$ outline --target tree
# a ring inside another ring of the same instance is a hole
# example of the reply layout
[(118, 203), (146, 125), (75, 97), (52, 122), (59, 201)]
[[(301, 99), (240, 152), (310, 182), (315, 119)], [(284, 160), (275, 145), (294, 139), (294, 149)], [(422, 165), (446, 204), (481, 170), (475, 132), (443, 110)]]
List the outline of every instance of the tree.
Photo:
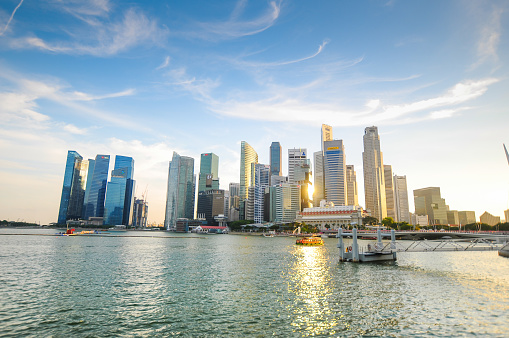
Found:
[(362, 219), (364, 225), (374, 225), (378, 224), (378, 219), (374, 217), (370, 216), (367, 216)]
[(382, 220), (382, 224), (388, 228), (390, 228), (397, 227), (397, 226), (394, 222), (393, 218), (391, 217), (387, 217)]

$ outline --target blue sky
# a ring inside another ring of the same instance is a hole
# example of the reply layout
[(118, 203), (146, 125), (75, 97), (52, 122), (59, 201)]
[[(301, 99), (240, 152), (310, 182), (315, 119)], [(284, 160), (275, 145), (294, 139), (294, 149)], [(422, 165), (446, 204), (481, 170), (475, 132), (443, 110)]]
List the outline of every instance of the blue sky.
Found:
[[(138, 197), (148, 188), (149, 221), (163, 222), (168, 166), (173, 151), (194, 157), (197, 174), (200, 153), (215, 152), (220, 158), (219, 176), (222, 189), (239, 180), (240, 141), (245, 140), (257, 150), (261, 163), (268, 163), (270, 142), (279, 140), (286, 156), (288, 148), (303, 147), (311, 153), (320, 149), (320, 124), (333, 125), (335, 138), (344, 140), (347, 162), (356, 166), (360, 204), (364, 204), (362, 165), (362, 138), (365, 126), (378, 125), (385, 164), (391, 164), (395, 174), (407, 176), (410, 203), (413, 211), (413, 189), (438, 186), (451, 210), (475, 210), (478, 218), (485, 210), (500, 216), (509, 208), (509, 169), (501, 143), (509, 143), (508, 128), (508, 1), (191, 1), (35, 1), (4, 0), (0, 7), (0, 218), (46, 223), (56, 221), (67, 150), (77, 150), (85, 159), (100, 154), (133, 156)], [(283, 172), (287, 175), (287, 160), (283, 159)]]

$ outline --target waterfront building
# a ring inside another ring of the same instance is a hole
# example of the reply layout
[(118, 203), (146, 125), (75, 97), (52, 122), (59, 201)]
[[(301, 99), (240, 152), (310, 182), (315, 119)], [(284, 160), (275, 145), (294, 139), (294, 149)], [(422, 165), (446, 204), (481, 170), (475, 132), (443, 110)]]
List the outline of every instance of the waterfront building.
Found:
[(303, 162), (303, 160), (307, 159), (307, 149), (303, 148), (295, 148), (291, 149), (288, 149), (288, 182), (291, 184), (295, 184), (294, 174), (295, 168), (295, 167), (299, 165)]
[(239, 221), (240, 200), (239, 196), (240, 192), (240, 184), (238, 183), (229, 183), (229, 208), (228, 217), (229, 221)]
[(65, 224), (67, 220), (67, 215), (69, 206), (69, 202), (71, 197), (71, 190), (74, 177), (76, 173), (76, 163), (83, 159), (81, 155), (75, 151), (69, 150), (67, 155), (62, 191), (58, 217), (57, 224)]
[(95, 160), (93, 159), (88, 159), (88, 164), (87, 179), (84, 197), (83, 203), (82, 210), (81, 218), (86, 220), (85, 214), (86, 214), (87, 201), (88, 201), (91, 189), (91, 185), (93, 176), (93, 174), (95, 167)]
[(418, 189), (413, 191), (414, 195), (415, 213), (418, 215), (427, 215), (428, 219), (429, 225), (442, 224), (448, 224), (447, 213), (448, 208), (447, 207), (445, 201), (441, 196), (439, 187), (427, 187), (429, 188)]
[(282, 176), (282, 148), (279, 142), (272, 142), (271, 146), (270, 147), (270, 176)]
[(202, 153), (200, 161), (200, 169), (198, 181), (198, 192), (202, 191), (211, 190), (218, 190), (219, 186), (218, 167), (219, 159), (217, 155), (213, 153)]
[(494, 226), (501, 222), (501, 220), (499, 216), (495, 216), (485, 211), (480, 217), (480, 222), (484, 224), (487, 224), (491, 226)]
[(92, 176), (87, 178), (91, 180), (90, 185), (87, 184), (86, 196), (83, 215), (85, 220), (88, 220), (92, 217), (96, 218), (104, 216), (104, 208), (106, 191), (109, 168), (110, 155), (96, 155), (93, 168)]
[(310, 159), (305, 159), (299, 164), (294, 167), (294, 178), (295, 184), (300, 185), (301, 189), (301, 210), (304, 208), (309, 208), (313, 206), (312, 197), (310, 194), (312, 187), (312, 168)]
[(67, 213), (67, 220), (77, 220), (82, 218), (83, 208), (89, 169), (90, 160), (82, 160), (76, 159), (75, 164), (75, 172), (73, 176), (73, 182), (71, 188), (71, 193), (69, 201), (69, 205)]
[(394, 189), (395, 203), (397, 219), (398, 222), (406, 222), (410, 224), (411, 221), (410, 216), (408, 196), (407, 183), (406, 176), (400, 176), (394, 175), (393, 179)]
[(378, 128), (375, 126), (365, 128), (365, 133), (363, 137), (363, 144), (364, 148), (363, 157), (364, 186), (365, 194), (365, 203), (366, 209), (370, 210), (371, 216), (377, 218), (380, 223), (387, 215), (385, 187), (383, 160), (383, 156), (380, 145), (380, 138), (378, 134)]
[(458, 215), (460, 224), (463, 225), (476, 223), (476, 220), (475, 211), (458, 211)]
[(368, 215), (360, 206), (339, 206), (329, 202), (330, 203), (322, 203), (320, 207), (306, 208), (298, 214), (297, 221), (309, 225), (316, 226), (320, 232), (332, 231), (336, 231), (340, 228), (345, 228), (349, 226), (358, 227), (362, 226), (362, 218)]
[(428, 215), (423, 215), (411, 214), (411, 224), (415, 226), (427, 226), (428, 224)]
[(165, 214), (165, 226), (168, 230), (175, 228), (177, 219), (180, 218), (194, 219), (195, 188), (196, 180), (194, 173), (194, 159), (190, 157), (182, 156), (175, 152), (173, 152), (172, 161), (169, 162), (169, 169), (167, 191), (167, 196)]
[(324, 162), (325, 194), (325, 198), (328, 202), (332, 202), (336, 205), (347, 205), (347, 192), (346, 169), (346, 162), (344, 146), (342, 140), (324, 141)]
[(131, 223), (134, 228), (146, 228), (148, 224), (147, 222), (148, 216), (148, 204), (147, 200), (134, 198), (133, 210), (132, 223)]
[(288, 177), (286, 176), (277, 176), (273, 175), (272, 177), (271, 175), (271, 180), (270, 184), (271, 186), (278, 185), (284, 183), (288, 183)]
[(351, 205), (355, 206), (359, 205), (358, 202), (358, 191), (357, 186), (356, 173), (354, 167), (354, 165), (346, 165), (347, 197), (347, 205)]
[(509, 222), (509, 209), (508, 209), (504, 211), (505, 222)]
[(392, 166), (384, 164), (383, 169), (384, 167), (384, 177), (385, 187), (386, 201), (387, 217), (391, 217), (395, 222), (399, 222), (396, 211), (396, 201), (394, 189), (393, 180)]
[(460, 224), (459, 219), (459, 214), (457, 210), (448, 210), (447, 213), (447, 224), (452, 225), (458, 225)]
[(258, 163), (258, 155), (254, 149), (246, 142), (242, 140), (241, 145), (240, 174), (240, 178), (239, 201), (240, 210), (239, 214), (240, 219), (248, 219), (245, 216), (245, 201), (248, 197), (248, 190), (250, 186), (254, 184), (254, 164)]
[(281, 223), (289, 223), (295, 221), (297, 214), (301, 209), (300, 204), (300, 186), (295, 184), (284, 183), (273, 187), (273, 202), (275, 206), (275, 214), (274, 221)]
[(214, 226), (218, 224), (214, 217), (225, 214), (225, 190), (213, 190), (209, 190), (201, 191), (198, 194), (198, 209), (201, 212), (197, 213), (197, 219), (205, 219), (207, 224), (205, 225)]
[(255, 223), (262, 223), (264, 219), (264, 211), (263, 213), (264, 206), (264, 202), (265, 188), (270, 186), (270, 179), (271, 165), (257, 164), (255, 165), (254, 200), (254, 216), (253, 218)]
[(252, 220), (254, 221), (255, 198), (255, 185), (248, 187), (248, 198), (244, 201), (245, 209), (245, 220)]
[(114, 168), (111, 173), (111, 178), (107, 185), (104, 213), (104, 224), (109, 225), (130, 225), (133, 205), (135, 181), (133, 180), (134, 172), (134, 159), (131, 157), (116, 155), (115, 160)]
[(325, 189), (324, 185), (325, 183), (324, 178), (323, 157), (323, 153), (321, 150), (313, 153), (314, 159), (314, 185), (313, 200), (316, 205), (321, 201), (325, 199)]

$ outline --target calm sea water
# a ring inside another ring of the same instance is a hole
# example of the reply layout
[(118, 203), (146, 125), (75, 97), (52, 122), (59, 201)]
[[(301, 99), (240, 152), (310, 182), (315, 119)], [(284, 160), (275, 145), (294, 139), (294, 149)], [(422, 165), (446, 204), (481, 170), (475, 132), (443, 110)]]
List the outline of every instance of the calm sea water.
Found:
[[(324, 247), (297, 247), (292, 237), (271, 238), (233, 235), (181, 235), (162, 232), (128, 232), (123, 234), (141, 237), (65, 237), (30, 235), (26, 234), (54, 234), (55, 230), (34, 230), (2, 229), (0, 233), (0, 336), (49, 336), (60, 337), (79, 336), (110, 337), (167, 336), (214, 337), (269, 336), (292, 337), (321, 336), (474, 336), (509, 337), (509, 259), (500, 257), (494, 252), (401, 253), (396, 264), (364, 264), (340, 263), (335, 239), (325, 239)], [(26, 235), (5, 235), (19, 232)]]

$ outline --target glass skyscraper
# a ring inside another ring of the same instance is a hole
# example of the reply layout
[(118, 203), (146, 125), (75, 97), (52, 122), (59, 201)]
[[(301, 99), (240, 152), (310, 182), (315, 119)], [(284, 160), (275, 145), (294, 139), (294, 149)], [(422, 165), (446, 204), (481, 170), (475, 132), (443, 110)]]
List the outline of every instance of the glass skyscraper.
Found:
[(270, 172), (271, 168), (269, 165), (259, 164), (255, 164), (255, 179), (254, 186), (255, 184), (254, 201), (254, 223), (263, 223), (264, 213), (264, 200), (265, 188), (270, 186)]
[(67, 215), (69, 206), (69, 202), (71, 197), (71, 190), (74, 177), (76, 173), (76, 162), (81, 163), (82, 157), (78, 152), (69, 150), (67, 156), (64, 178), (59, 211), (58, 218), (58, 224), (65, 224), (67, 219)]
[(133, 178), (134, 168), (134, 161), (132, 157), (129, 157), (117, 155), (115, 159), (115, 164), (114, 169), (111, 174), (111, 179), (108, 183), (104, 211), (104, 219), (103, 223), (109, 225), (123, 225), (128, 226), (130, 222), (134, 196), (134, 182)]
[(240, 174), (240, 192), (239, 196), (240, 206), (240, 219), (245, 219), (246, 215), (245, 214), (245, 202), (248, 198), (248, 188), (254, 184), (254, 164), (258, 163), (258, 155), (254, 149), (246, 142), (242, 140), (241, 145)]
[(201, 155), (200, 164), (200, 168), (198, 184), (198, 192), (209, 190), (219, 190), (218, 165), (219, 159), (217, 155), (213, 153), (205, 153)]
[(95, 162), (94, 168), (91, 179), (90, 185), (87, 184), (87, 197), (85, 204), (84, 219), (88, 220), (91, 217), (104, 217), (104, 206), (107, 182), (109, 166), (110, 156), (108, 155), (97, 155), (94, 162)]
[(69, 203), (69, 207), (67, 213), (67, 220), (76, 220), (82, 218), (82, 211), (83, 207), (88, 175), (89, 164), (89, 160), (84, 160), (76, 159), (75, 163), (75, 167), (71, 192)]
[(324, 141), (324, 162), (325, 194), (327, 202), (332, 202), (336, 205), (340, 205), (342, 206), (347, 205), (347, 195), (346, 172), (346, 166), (344, 146), (342, 140)]
[(182, 156), (175, 152), (174, 151), (172, 159), (169, 164), (169, 169), (165, 218), (165, 228), (170, 229), (175, 228), (177, 219), (181, 218), (194, 219), (195, 186), (194, 163), (194, 159), (190, 157)]
[(270, 147), (270, 176), (282, 176), (282, 148), (279, 142), (272, 142), (271, 146)]

